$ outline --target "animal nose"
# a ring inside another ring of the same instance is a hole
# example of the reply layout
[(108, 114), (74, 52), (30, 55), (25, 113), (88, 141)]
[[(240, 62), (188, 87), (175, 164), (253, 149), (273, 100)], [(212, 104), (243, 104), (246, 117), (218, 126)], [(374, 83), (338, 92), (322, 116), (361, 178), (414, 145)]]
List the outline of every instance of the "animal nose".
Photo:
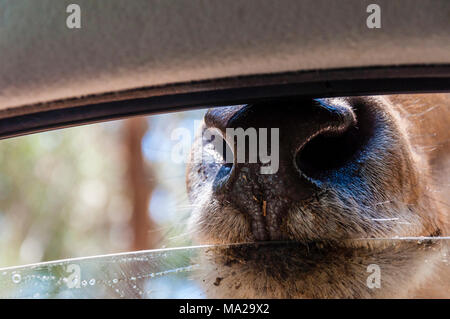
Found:
[[(217, 195), (224, 196), (241, 211), (245, 212), (251, 217), (253, 234), (257, 240), (281, 239), (280, 227), (283, 216), (292, 204), (309, 198), (319, 191), (328, 176), (352, 157), (354, 153), (354, 136), (356, 136), (356, 116), (351, 107), (338, 99), (329, 100), (325, 99), (292, 100), (209, 109), (205, 117), (205, 125), (219, 129), (233, 152), (233, 162), (223, 165), (212, 184)], [(267, 163), (267, 154), (270, 154), (271, 163)], [(272, 170), (263, 169), (270, 165)]]

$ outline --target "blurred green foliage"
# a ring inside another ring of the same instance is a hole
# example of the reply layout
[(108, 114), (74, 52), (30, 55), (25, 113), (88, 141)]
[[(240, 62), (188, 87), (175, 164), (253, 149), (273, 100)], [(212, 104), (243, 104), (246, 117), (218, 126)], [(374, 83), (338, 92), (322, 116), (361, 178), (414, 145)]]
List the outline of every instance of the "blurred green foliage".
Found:
[[(128, 251), (132, 245), (134, 231), (131, 226), (132, 207), (127, 180), (127, 154), (124, 139), (123, 120), (89, 125), (34, 134), (0, 141), (0, 267), (12, 266), (60, 259)], [(170, 247), (191, 245), (191, 237), (186, 228), (187, 219), (192, 208), (189, 204), (185, 188), (185, 163), (174, 162), (172, 153), (178, 141), (172, 139), (172, 132), (180, 127), (189, 131), (192, 139), (194, 134), (194, 121), (202, 119), (205, 110), (156, 115), (148, 117), (149, 128), (142, 141), (142, 147), (146, 164), (150, 169), (154, 187), (149, 206), (149, 217), (156, 222), (157, 228), (147, 230), (161, 238), (158, 247)]]
[(128, 201), (124, 193), (122, 180), (124, 171), (120, 139), (120, 121), (106, 124), (99, 124), (42, 133), (0, 141), (0, 266), (6, 266), (94, 254), (105, 253), (126, 249), (128, 230), (122, 228), (130, 214)]

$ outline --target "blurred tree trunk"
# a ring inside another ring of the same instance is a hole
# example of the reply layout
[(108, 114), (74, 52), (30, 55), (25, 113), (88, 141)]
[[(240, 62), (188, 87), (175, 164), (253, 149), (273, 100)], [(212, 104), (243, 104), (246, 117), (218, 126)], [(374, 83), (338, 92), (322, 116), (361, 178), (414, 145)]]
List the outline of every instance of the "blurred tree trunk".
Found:
[(150, 217), (148, 208), (150, 197), (154, 187), (151, 168), (146, 165), (143, 156), (141, 145), (142, 139), (148, 128), (148, 123), (145, 117), (138, 117), (125, 120), (124, 125), (124, 129), (125, 145), (127, 153), (127, 178), (129, 185), (129, 192), (132, 203), (132, 216), (130, 221), (130, 225), (133, 231), (134, 239), (131, 249), (135, 250), (150, 249), (156, 247), (157, 239), (157, 233), (153, 231), (155, 228), (155, 223)]

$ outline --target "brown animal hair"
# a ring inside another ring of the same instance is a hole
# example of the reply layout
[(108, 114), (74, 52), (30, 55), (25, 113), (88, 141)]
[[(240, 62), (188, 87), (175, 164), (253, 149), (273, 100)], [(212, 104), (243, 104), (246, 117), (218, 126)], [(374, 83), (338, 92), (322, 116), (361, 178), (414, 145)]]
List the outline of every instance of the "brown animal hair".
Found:
[[(419, 238), (436, 238), (449, 235), (448, 209), (450, 165), (449, 139), (450, 94), (416, 94), (410, 95), (351, 97), (322, 99), (321, 103), (341, 108), (355, 117), (356, 129), (370, 122), (373, 128), (357, 160), (345, 169), (352, 170), (352, 177), (343, 182), (327, 179), (322, 190), (306, 200), (289, 201), (279, 226), (282, 239), (292, 243), (287, 245), (259, 245), (243, 248), (223, 246), (210, 249), (200, 262), (208, 275), (203, 280), (208, 295), (212, 297), (299, 298), (434, 297), (449, 297), (449, 286), (441, 284), (450, 278), (446, 258), (448, 249), (444, 241)], [(231, 244), (255, 241), (250, 219), (244, 208), (236, 205), (232, 193), (219, 196), (214, 190), (213, 184), (221, 165), (211, 160), (218, 156), (211, 150), (204, 153), (202, 163), (191, 162), (187, 170), (187, 187), (189, 196), (195, 208), (190, 219), (190, 225), (198, 242), (212, 244)], [(372, 264), (379, 265), (382, 274), (381, 289), (372, 289), (367, 286), (367, 267)], [(292, 104), (305, 102), (290, 101), (277, 103), (272, 101), (269, 109), (280, 113), (286, 104), (286, 117), (294, 117), (290, 112)], [(194, 143), (193, 152), (208, 145), (201, 133), (216, 122), (210, 119), (203, 127)], [(269, 197), (264, 201), (268, 204), (286, 199), (279, 194)], [(205, 117), (220, 117), (222, 112), (212, 109)], [(418, 240), (394, 240), (403, 237), (418, 237)], [(256, 105), (253, 110), (255, 114), (264, 107)], [(231, 107), (222, 113), (230, 117)], [(270, 115), (265, 124), (270, 125)], [(255, 208), (260, 204), (256, 198)], [(236, 178), (243, 178), (241, 172)]]

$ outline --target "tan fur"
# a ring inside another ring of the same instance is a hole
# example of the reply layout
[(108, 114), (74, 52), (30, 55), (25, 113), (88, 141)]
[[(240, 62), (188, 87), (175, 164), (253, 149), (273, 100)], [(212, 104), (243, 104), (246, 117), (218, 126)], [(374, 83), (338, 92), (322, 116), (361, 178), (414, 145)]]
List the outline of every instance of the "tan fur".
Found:
[[(445, 241), (419, 241), (358, 240), (362, 238), (389, 238), (413, 236), (449, 236), (448, 209), (450, 165), (450, 94), (419, 94), (373, 97), (360, 97), (327, 99), (331, 103), (364, 104), (373, 110), (384, 129), (374, 140), (372, 147), (377, 150), (367, 158), (360, 173), (364, 184), (328, 190), (316, 198), (297, 203), (287, 214), (281, 227), (286, 239), (299, 244), (299, 246), (263, 247), (243, 251), (227, 248), (212, 248), (201, 262), (209, 274), (203, 280), (209, 297), (296, 298), (449, 297), (450, 275), (448, 262), (442, 262), (449, 256)], [(210, 187), (214, 169), (203, 163), (188, 166), (187, 185), (190, 198), (196, 208), (191, 215), (191, 225), (199, 243), (229, 244), (254, 241), (248, 221), (243, 214), (216, 197)], [(382, 288), (370, 290), (366, 284), (368, 264), (378, 264), (382, 272)], [(376, 222), (372, 220), (394, 218), (396, 222)], [(205, 143), (198, 137), (194, 149)]]

